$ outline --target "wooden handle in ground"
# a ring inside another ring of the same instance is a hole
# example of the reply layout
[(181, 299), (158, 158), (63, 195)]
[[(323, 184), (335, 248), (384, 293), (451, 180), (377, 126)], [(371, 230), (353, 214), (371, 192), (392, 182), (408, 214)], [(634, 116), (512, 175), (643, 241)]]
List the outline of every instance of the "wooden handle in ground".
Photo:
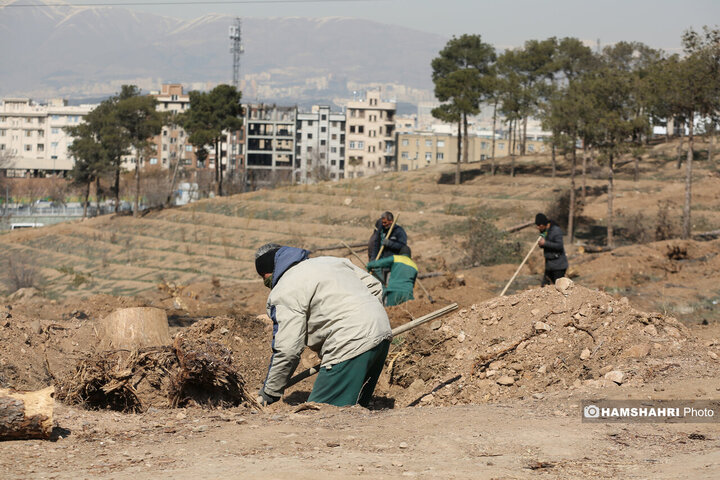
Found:
[(517, 269), (514, 274), (500, 294), (500, 296), (504, 296), (505, 293), (518, 274), (521, 269), (526, 262), (529, 257), (534, 250), (542, 236), (540, 236), (533, 244), (533, 246), (525, 257), (520, 265)]

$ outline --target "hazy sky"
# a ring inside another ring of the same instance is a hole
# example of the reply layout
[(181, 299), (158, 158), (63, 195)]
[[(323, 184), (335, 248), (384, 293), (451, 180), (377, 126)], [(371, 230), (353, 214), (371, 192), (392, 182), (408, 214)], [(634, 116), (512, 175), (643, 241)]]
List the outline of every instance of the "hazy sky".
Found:
[[(217, 0), (217, 2), (196, 0), (193, 5), (135, 6), (129, 7), (182, 18), (192, 18), (211, 13), (221, 13), (247, 17), (272, 17), (295, 16), (313, 17), (340, 16), (366, 18), (393, 25), (398, 25), (448, 36), (470, 33), (482, 35), (483, 39), (499, 48), (521, 45), (525, 40), (552, 37), (574, 36), (594, 45), (598, 39), (604, 44), (622, 40), (643, 42), (651, 46), (670, 50), (679, 49), (681, 33), (690, 27), (700, 30), (703, 25), (717, 25), (720, 21), (720, 0), (504, 0), (294, 0), (235, 0)], [(69, 0), (70, 3), (109, 3), (140, 2), (144, 0)], [(154, 3), (174, 0), (145, 0)], [(175, 0), (179, 2), (188, 2), (194, 0)], [(18, 0), (29, 3), (33, 0)]]

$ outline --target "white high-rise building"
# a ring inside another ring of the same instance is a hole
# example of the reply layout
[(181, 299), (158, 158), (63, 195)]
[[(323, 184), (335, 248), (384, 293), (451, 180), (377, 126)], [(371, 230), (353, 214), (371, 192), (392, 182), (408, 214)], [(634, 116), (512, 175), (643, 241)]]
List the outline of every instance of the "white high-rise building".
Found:
[(335, 181), (344, 178), (345, 168), (345, 126), (346, 118), (344, 113), (332, 113), (329, 106), (313, 106), (311, 113), (297, 113), (296, 142), (296, 161), (300, 167), (294, 170), (295, 182), (302, 183), (313, 183), (318, 181), (329, 180)]
[(38, 176), (52, 174), (64, 174), (72, 168), (74, 163), (67, 150), (74, 140), (65, 132), (64, 127), (78, 125), (83, 119), (96, 105), (69, 106), (65, 100), (55, 99), (46, 104), (37, 104), (28, 98), (7, 98), (0, 101), (0, 154), (9, 159), (8, 164), (2, 166), (8, 176)]

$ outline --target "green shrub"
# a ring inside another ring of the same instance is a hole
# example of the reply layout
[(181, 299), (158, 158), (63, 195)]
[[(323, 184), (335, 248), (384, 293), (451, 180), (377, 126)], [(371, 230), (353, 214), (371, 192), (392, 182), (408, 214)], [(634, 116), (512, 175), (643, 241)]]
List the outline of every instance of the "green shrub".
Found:
[(511, 239), (510, 235), (496, 227), (493, 222), (493, 218), (487, 212), (477, 212), (468, 218), (466, 238), (464, 245), (466, 256), (464, 262), (465, 266), (471, 266), (482, 265), (487, 266), (508, 263), (516, 263), (520, 261), (522, 256), (520, 243)]

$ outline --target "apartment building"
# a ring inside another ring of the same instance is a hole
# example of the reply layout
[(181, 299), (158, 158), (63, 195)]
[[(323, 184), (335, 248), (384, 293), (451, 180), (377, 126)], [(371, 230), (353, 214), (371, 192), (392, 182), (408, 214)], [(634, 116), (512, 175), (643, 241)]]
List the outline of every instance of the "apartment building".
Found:
[(7, 165), (0, 166), (7, 176), (19, 177), (24, 176), (55, 175), (64, 175), (73, 168), (74, 161), (68, 154), (67, 149), (72, 143), (72, 138), (65, 132), (64, 127), (78, 125), (83, 119), (96, 105), (69, 106), (65, 100), (55, 99), (45, 104), (37, 104), (28, 98), (7, 98), (0, 101), (0, 155), (9, 159)]
[(317, 106), (312, 107), (311, 112), (305, 113), (298, 112), (296, 116), (296, 148), (295, 152), (297, 167), (294, 172), (294, 182), (304, 184), (327, 180), (336, 181), (345, 177), (345, 139), (346, 117), (344, 113), (332, 113), (329, 106)]
[[(163, 168), (172, 168), (178, 160), (181, 166), (189, 166), (202, 169), (205, 165), (198, 165), (193, 145), (189, 143), (187, 132), (175, 122), (171, 120), (168, 124), (163, 126), (160, 134), (152, 138), (150, 142), (151, 155), (147, 159), (147, 165), (157, 165)], [(176, 84), (162, 84), (161, 91), (149, 93), (157, 100), (156, 110), (160, 112), (169, 112), (170, 118), (174, 118), (183, 113), (190, 107), (190, 100), (189, 95), (184, 93), (182, 85)]]
[(293, 171), (301, 166), (295, 155), (296, 108), (262, 104), (248, 104), (244, 106), (245, 113), (243, 120), (245, 127), (245, 153), (247, 182), (253, 187), (289, 182), (293, 180)]
[[(397, 134), (397, 160), (398, 170), (402, 171), (413, 170), (443, 163), (453, 163), (457, 162), (458, 144), (457, 131), (421, 131)], [(473, 162), (489, 160), (492, 156), (492, 135), (489, 131), (469, 134), (468, 139), (468, 161)], [(536, 135), (528, 139), (526, 144), (527, 154), (544, 153), (547, 147), (542, 135)], [(495, 138), (495, 158), (506, 157), (510, 155), (510, 140), (506, 138)], [(515, 146), (515, 155), (520, 155), (520, 146), (518, 142)]]
[(346, 125), (347, 152), (346, 175), (349, 178), (361, 177), (395, 169), (395, 142), (394, 135), (396, 102), (381, 100), (379, 91), (368, 91), (364, 98), (348, 102), (346, 109), (347, 120)]

